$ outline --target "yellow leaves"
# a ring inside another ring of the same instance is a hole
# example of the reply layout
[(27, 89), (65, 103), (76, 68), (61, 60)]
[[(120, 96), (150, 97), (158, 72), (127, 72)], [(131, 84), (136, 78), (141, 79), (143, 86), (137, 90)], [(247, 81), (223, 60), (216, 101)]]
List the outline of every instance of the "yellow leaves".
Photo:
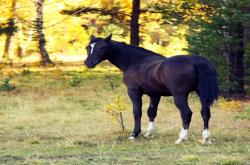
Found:
[(146, 13), (142, 13), (140, 14), (140, 18), (139, 22), (140, 24), (151, 23), (155, 23), (155, 25), (161, 25), (159, 24), (163, 23), (162, 14), (160, 13), (156, 13), (144, 12)]
[(122, 100), (120, 96), (118, 95), (117, 95), (112, 103), (108, 104), (105, 108), (107, 114), (111, 117), (112, 121), (117, 121), (120, 125), (123, 131), (125, 131), (125, 128), (123, 120), (122, 112), (126, 111), (127, 107), (126, 103), (123, 101)]
[(112, 9), (114, 2), (114, 0), (100, 0), (101, 6), (103, 8), (108, 10)]
[(184, 16), (184, 20), (187, 21), (192, 20), (190, 19), (195, 19), (199, 18), (205, 21), (208, 21), (208, 17), (210, 16), (208, 16), (206, 11), (209, 11), (210, 9), (211, 8), (207, 5), (201, 3), (195, 2), (197, 3), (193, 2), (193, 4), (194, 4), (190, 10), (186, 10), (186, 15)]
[[(46, 47), (52, 59), (56, 59), (56, 61), (64, 61), (69, 60), (73, 61), (74, 56), (86, 55), (85, 48), (89, 41), (89, 36), (92, 34), (97, 34), (103, 37), (113, 32), (114, 36), (113, 40), (129, 42), (129, 24), (132, 7), (132, 1), (114, 0), (70, 0), (66, 1), (50, 0), (46, 0), (43, 5), (44, 13), (44, 30), (46, 41)], [(141, 24), (140, 29), (141, 45), (150, 50), (163, 54), (178, 54), (184, 46), (185, 49), (186, 42), (182, 39), (176, 38), (171, 34), (175, 34), (176, 29), (170, 28), (166, 25), (162, 26), (163, 21), (161, 13), (148, 12), (141, 12), (139, 23)], [(19, 44), (23, 51), (22, 61), (26, 61), (30, 60), (29, 62), (39, 61), (38, 57), (27, 58), (31, 55), (36, 55), (37, 51), (37, 42), (35, 41), (36, 33), (35, 25), (36, 15), (36, 7), (34, 1), (20, 0), (16, 0), (16, 25), (18, 30), (13, 40), (16, 44), (13, 52), (14, 62), (19, 61), (19, 57), (15, 54)], [(113, 16), (107, 15), (100, 15), (97, 13), (85, 13), (80, 16), (74, 17), (67, 15), (61, 15), (60, 10), (68, 8), (77, 8), (79, 7), (96, 8), (101, 9), (112, 10), (119, 13), (116, 18), (110, 18)], [(0, 22), (6, 23), (10, 16), (10, 11), (13, 0), (0, 0)], [(148, 5), (155, 3), (165, 6), (169, 4), (169, 0), (149, 0), (141, 2), (141, 9), (147, 9)], [(4, 45), (6, 36), (2, 35), (0, 38), (0, 45)], [(182, 2), (177, 0), (172, 0), (172, 3), (180, 4)], [(69, 56), (66, 58), (58, 58), (57, 54), (63, 54), (59, 57)], [(0, 51), (3, 52), (4, 46), (0, 47)], [(168, 42), (173, 39), (173, 42)]]
[(144, 40), (142, 44), (142, 46), (148, 49), (163, 55), (166, 56), (171, 56), (179, 54), (187, 54), (187, 51), (184, 50), (188, 45), (186, 40), (184, 36), (186, 32), (187, 27), (183, 26), (175, 27), (177, 28), (170, 26), (172, 27), (167, 28), (167, 26), (163, 27), (166, 29), (164, 29), (156, 24), (154, 27), (153, 23), (147, 23), (147, 27), (151, 27), (148, 29), (142, 29), (143, 31), (147, 31), (147, 34), (142, 35)]
[(116, 117), (121, 113), (125, 111), (127, 106), (125, 102), (123, 101), (122, 100), (120, 96), (118, 95), (117, 95), (112, 103), (108, 104), (105, 108), (106, 113), (110, 116), (112, 117)]
[(119, 11), (122, 12), (126, 13), (124, 14), (129, 14), (131, 13), (132, 5), (132, 1), (128, 1), (116, 0), (99, 0), (99, 7), (100, 7), (106, 10), (110, 10), (114, 8), (115, 7), (119, 7)]
[(119, 0), (115, 0), (115, 2), (116, 4), (121, 6), (121, 11), (125, 12), (127, 14), (131, 14), (132, 8), (132, 0), (127, 1)]
[(0, 18), (0, 23), (7, 22), (8, 20), (11, 16), (12, 15), (11, 11), (12, 1), (8, 0), (1, 0), (0, 3), (0, 11), (1, 9)]
[(219, 105), (221, 108), (222, 109), (228, 111), (242, 111), (244, 108), (243, 103), (241, 101), (235, 100), (233, 100), (227, 101), (223, 99), (219, 101)]

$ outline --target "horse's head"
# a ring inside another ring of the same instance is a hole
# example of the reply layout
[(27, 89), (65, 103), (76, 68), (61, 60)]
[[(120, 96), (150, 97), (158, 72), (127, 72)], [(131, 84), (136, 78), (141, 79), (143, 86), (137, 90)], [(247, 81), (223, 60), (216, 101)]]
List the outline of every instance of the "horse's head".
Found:
[(89, 68), (94, 68), (96, 65), (105, 60), (108, 58), (108, 54), (110, 49), (110, 43), (112, 35), (112, 34), (105, 38), (96, 38), (96, 37), (92, 35), (90, 39), (90, 42), (86, 48), (87, 50), (87, 54), (88, 54), (87, 58), (84, 63)]

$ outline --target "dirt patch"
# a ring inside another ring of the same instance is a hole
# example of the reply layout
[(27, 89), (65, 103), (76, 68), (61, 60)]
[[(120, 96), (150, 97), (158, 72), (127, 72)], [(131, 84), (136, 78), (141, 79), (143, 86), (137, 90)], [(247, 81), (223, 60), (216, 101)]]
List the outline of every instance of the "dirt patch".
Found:
[(23, 161), (26, 159), (24, 158), (19, 156), (15, 156), (8, 155), (0, 157), (0, 164), (4, 164), (8, 162), (17, 161)]
[(91, 160), (93, 160), (96, 156), (97, 158), (98, 154), (67, 154), (63, 155), (40, 155), (42, 156), (37, 155), (33, 155), (30, 157), (28, 158), (31, 159), (36, 159), (51, 160), (60, 160), (75, 159)]

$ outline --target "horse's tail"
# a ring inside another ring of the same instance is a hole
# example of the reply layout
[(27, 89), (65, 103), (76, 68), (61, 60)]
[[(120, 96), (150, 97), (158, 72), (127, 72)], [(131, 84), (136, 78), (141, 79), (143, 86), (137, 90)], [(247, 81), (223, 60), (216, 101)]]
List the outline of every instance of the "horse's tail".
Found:
[(198, 78), (197, 91), (200, 97), (200, 98), (202, 105), (203, 106), (207, 106), (209, 107), (214, 101), (218, 99), (219, 91), (217, 76), (216, 70), (215, 68), (206, 58), (198, 56), (195, 56), (194, 59), (194, 65), (196, 69), (198, 74)]

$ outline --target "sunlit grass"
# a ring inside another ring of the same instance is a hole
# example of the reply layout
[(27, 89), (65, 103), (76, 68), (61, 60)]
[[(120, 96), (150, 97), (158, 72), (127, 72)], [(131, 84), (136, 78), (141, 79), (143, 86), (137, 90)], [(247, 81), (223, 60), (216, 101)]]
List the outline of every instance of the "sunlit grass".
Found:
[[(202, 146), (200, 142), (203, 124), (200, 115), (200, 104), (195, 94), (189, 98), (190, 106), (194, 113), (190, 131), (189, 141), (177, 146), (174, 144), (181, 126), (181, 119), (178, 111), (174, 106), (172, 98), (163, 98), (159, 106), (158, 116), (156, 121), (157, 127), (155, 134), (148, 140), (142, 137), (135, 141), (128, 141), (127, 137), (133, 126), (133, 117), (131, 111), (131, 104), (127, 96), (125, 87), (122, 82), (122, 75), (118, 70), (108, 67), (98, 67), (93, 70), (89, 70), (83, 67), (77, 67), (71, 66), (65, 69), (56, 67), (47, 69), (37, 68), (26, 68), (26, 72), (20, 69), (13, 70), (9, 69), (9, 73), (3, 75), (4, 69), (1, 73), (1, 78), (10, 76), (13, 84), (17, 87), (13, 92), (0, 92), (0, 164), (16, 164), (20, 163), (29, 164), (138, 164), (182, 164), (247, 164), (250, 160), (250, 145), (249, 118), (234, 118), (240, 112), (234, 111), (226, 110), (220, 104), (221, 100), (212, 107), (211, 131), (212, 133), (212, 145), (208, 146)], [(123, 134), (119, 125), (111, 121), (105, 110), (105, 106), (113, 101), (114, 96), (118, 95), (124, 98), (124, 102), (128, 105), (128, 109), (124, 113), (124, 122), (127, 129)], [(146, 111), (149, 101), (147, 97), (143, 97), (143, 106), (142, 129), (144, 134), (148, 122)], [(82, 81), (74, 87), (69, 83), (74, 77), (77, 77)], [(248, 102), (243, 104), (247, 108), (250, 106)], [(112, 82), (114, 89), (111, 89)]]

